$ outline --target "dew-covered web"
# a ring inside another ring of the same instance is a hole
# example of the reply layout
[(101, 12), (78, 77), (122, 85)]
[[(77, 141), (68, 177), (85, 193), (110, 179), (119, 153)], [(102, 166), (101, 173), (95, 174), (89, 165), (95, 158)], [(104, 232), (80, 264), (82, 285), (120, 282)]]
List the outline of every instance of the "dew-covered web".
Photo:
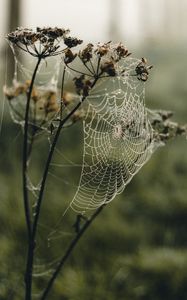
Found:
[(153, 151), (154, 145), (152, 129), (147, 117), (144, 99), (144, 84), (134, 76), (135, 67), (139, 61), (132, 59), (126, 59), (125, 64), (118, 66), (125, 69), (125, 75), (121, 75), (111, 78), (101, 79), (94, 88), (87, 100), (87, 113), (83, 123), (84, 137), (84, 150), (82, 171), (79, 186), (75, 195), (70, 205), (72, 209), (79, 213), (83, 213), (90, 209), (95, 209), (106, 203), (110, 202), (117, 194), (121, 193), (132, 178), (146, 162), (150, 157)]
[[(43, 173), (43, 168), (53, 141), (56, 125), (58, 127), (59, 109), (46, 118), (43, 102), (47, 100), (47, 93), (55, 93), (55, 99), (60, 109), (61, 103), (61, 88), (62, 74), (64, 66), (62, 57), (57, 56), (52, 58), (48, 57), (46, 60), (42, 60), (38, 70), (33, 90), (36, 90), (39, 100), (35, 103), (31, 97), (31, 104), (29, 110), (29, 140), (28, 142), (29, 148), (32, 141), (32, 130), (38, 128), (34, 135), (34, 142), (32, 146), (32, 154), (28, 160), (27, 189), (28, 187), (30, 205), (33, 216), (40, 191)], [(27, 92), (21, 93), (19, 92), (31, 79), (37, 59), (22, 53), (11, 44), (15, 62), (15, 69), (13, 77), (13, 82), (11, 88), (8, 85), (4, 88), (15, 95), (8, 101), (11, 116), (14, 122), (20, 126), (20, 134), (24, 124), (24, 119), (27, 96)], [(54, 213), (54, 220), (49, 221), (41, 218), (38, 225), (38, 239), (36, 253), (37, 258), (35, 262), (34, 273), (34, 277), (43, 277), (48, 278), (62, 255), (58, 253), (50, 258), (50, 263), (46, 263), (46, 259), (42, 259), (42, 248), (44, 244), (47, 250), (57, 245), (61, 239), (65, 240), (71, 238), (74, 231), (73, 226), (71, 229), (59, 227), (55, 232), (59, 217), (57, 209)], [(76, 176), (80, 173), (82, 164), (79, 160), (75, 162), (73, 157), (68, 155), (68, 144), (61, 150), (56, 147), (53, 161), (51, 164), (48, 174), (49, 179), (47, 185), (48, 193), (52, 192), (52, 197), (58, 198), (53, 205), (57, 205), (59, 200), (58, 195), (59, 188), (55, 188), (56, 185), (60, 186), (64, 193), (68, 190), (72, 191), (70, 198), (71, 200), (77, 188), (78, 180), (72, 179), (72, 169), (75, 174), (74, 170), (78, 169)], [(70, 70), (66, 70), (64, 81), (64, 89), (68, 91), (72, 89), (72, 80), (74, 75)], [(71, 99), (76, 103), (80, 101), (80, 97), (74, 94), (70, 94)], [(71, 108), (63, 104), (63, 118), (70, 110)], [(63, 141), (69, 130), (69, 123), (67, 122), (63, 134)], [(51, 124), (53, 124), (54, 133), (51, 130)], [(64, 210), (59, 202), (61, 212)], [(40, 160), (42, 158), (44, 162), (43, 166)], [(42, 150), (42, 154), (38, 155)]]
[[(97, 208), (104, 204), (109, 202), (118, 194), (122, 192), (128, 183), (150, 157), (154, 149), (154, 143), (152, 129), (148, 119), (145, 106), (144, 83), (136, 78), (135, 69), (140, 60), (126, 58), (123, 63), (119, 63), (119, 74), (115, 77), (100, 78), (81, 107), (85, 112), (85, 117), (83, 122), (84, 146), (82, 140), (80, 135), (79, 146), (83, 146), (83, 162), (74, 158), (75, 151), (82, 155), (81, 149), (77, 148), (72, 153), (72, 149), (65, 151), (66, 143), (65, 135), (66, 129), (62, 132), (63, 145), (62, 150), (59, 145), (55, 150), (55, 154), (49, 170), (49, 181), (47, 188), (52, 191), (51, 206), (59, 205), (59, 213), (55, 213), (56, 220), (45, 219), (40, 220), (37, 247), (36, 251), (39, 258), (35, 261), (34, 277), (49, 277), (61, 257), (61, 253), (55, 257), (47, 264), (40, 254), (40, 250), (45, 244), (46, 250), (63, 238), (64, 244), (74, 235), (74, 227), (68, 228), (58, 220), (63, 210), (67, 208), (68, 192), (72, 190), (75, 195), (70, 205), (76, 212), (84, 213), (88, 210)], [(58, 100), (60, 92), (58, 88), (61, 58), (57, 56), (52, 58), (51, 64), (49, 59), (42, 61), (35, 86), (41, 95), (40, 99), (42, 103), (42, 93), (49, 91), (56, 93)], [(18, 53), (13, 49), (16, 66), (13, 83), (15, 87), (19, 87), (20, 82), (24, 82), (31, 78), (36, 60), (34, 59), (24, 62), (24, 56), (20, 57)], [(12, 117), (15, 122), (23, 126), (26, 96), (21, 94), (14, 100), (9, 101)], [(33, 181), (33, 176), (28, 175), (28, 189), (33, 193), (33, 212), (40, 189), (42, 176)], [(33, 118), (34, 112), (31, 104), (29, 123), (40, 128), (45, 115), (40, 105), (37, 112), (38, 119)], [(42, 128), (46, 133), (48, 148), (52, 145), (53, 136), (49, 131), (49, 126), (56, 116), (52, 115), (42, 123)], [(65, 87), (72, 91), (72, 80), (77, 74), (69, 69), (66, 70)], [(80, 181), (72, 179), (72, 172), (80, 176)], [(80, 101), (82, 97), (73, 95), (75, 102)], [(38, 130), (38, 135), (43, 139), (43, 132)], [(70, 108), (67, 105), (64, 109), (66, 115)], [(62, 205), (58, 204), (58, 200), (67, 202)], [(37, 138), (34, 145), (37, 150)], [(61, 191), (61, 195), (58, 195), (60, 185)], [(55, 185), (59, 185), (56, 193)], [(97, 63), (96, 58), (92, 65)], [(63, 187), (67, 186), (67, 192)]]
[[(46, 146), (46, 154), (51, 146), (51, 144), (53, 137), (51, 126), (53, 123), (53, 129), (58, 126), (58, 122), (52, 122), (58, 118), (60, 106), (63, 105), (63, 113), (67, 115), (67, 108), (60, 100), (60, 96), (61, 92), (60, 87), (61, 82), (62, 64), (63, 61), (61, 56), (56, 56), (54, 57), (49, 57), (41, 62), (39, 66), (34, 85), (29, 110), (29, 146), (32, 142), (33, 137), (34, 139), (34, 145), (31, 147), (37, 152), (43, 142)], [(23, 128), (24, 124), (25, 111), (28, 91), (33, 72), (37, 62), (37, 58), (30, 56), (28, 58), (28, 53), (24, 53), (10, 42), (10, 45), (14, 59), (14, 71), (12, 85), (5, 84), (4, 90), (6, 95), (8, 95), (8, 101), (10, 113), (13, 121)], [(38, 193), (41, 187), (42, 173), (39, 179), (34, 179), (28, 173), (27, 184), (28, 189), (33, 195), (35, 200), (32, 200), (35, 206), (35, 201), (38, 197)], [(65, 79), (65, 84), (69, 79), (69, 73), (67, 73)], [(46, 112), (46, 107), (49, 103), (49, 111)], [(32, 165), (32, 159), (29, 159), (28, 164)], [(50, 107), (55, 108), (50, 111)]]
[[(45, 151), (44, 155), (47, 159), (47, 154), (52, 144), (54, 135), (51, 129), (52, 122), (54, 131), (56, 126), (58, 126), (58, 122), (54, 121), (59, 117), (59, 109), (46, 117), (44, 102), (48, 100), (46, 95), (54, 93), (58, 108), (63, 104), (63, 116), (67, 114), (69, 111), (68, 107), (61, 102), (61, 84), (63, 68), (64, 68), (62, 56), (57, 56), (53, 57), (49, 57), (46, 59), (41, 61), (37, 74), (33, 89), (37, 91), (38, 99), (35, 103), (32, 96), (29, 111), (29, 146), (32, 140), (32, 129), (37, 129), (34, 134), (34, 142), (32, 148), (34, 158), (29, 158), (28, 163), (30, 169), (38, 169), (38, 158), (35, 163), (34, 161), (37, 156), (37, 152), (41, 150), (41, 145), (44, 144)], [(10, 114), (14, 122), (20, 125), (20, 130), (23, 130), (24, 122), (25, 110), (29, 85), (35, 67), (37, 62), (37, 58), (30, 56), (28, 58), (28, 53), (23, 53), (11, 43), (10, 44), (14, 59), (14, 72), (11, 87), (5, 81), (5, 94), (11, 95), (11, 99), (8, 100)], [(32, 170), (27, 173), (27, 189), (32, 193), (31, 204), (33, 212), (36, 204), (41, 186), (42, 176), (43, 176), (42, 172), (38, 172), (37, 176)], [(68, 178), (59, 176), (54, 162), (54, 169), (52, 163), (49, 173), (49, 179), (53, 178), (56, 184), (63, 184), (74, 188), (74, 192), (77, 188), (77, 184), (71, 182)], [(56, 148), (55, 152), (57, 156), (61, 156), (61, 162), (60, 167), (66, 170), (71, 168), (81, 168), (80, 161), (77, 165), (73, 161), (67, 158), (64, 154), (62, 162), (62, 153)], [(67, 69), (64, 81), (64, 85), (67, 90), (72, 85), (72, 73)], [(78, 101), (80, 97), (76, 95), (73, 95), (73, 100)], [(24, 89), (24, 93), (19, 91)], [(48, 232), (50, 232), (50, 227), (48, 227)], [(24, 88), (27, 84), (27, 90)], [(38, 225), (42, 227), (43, 223)]]

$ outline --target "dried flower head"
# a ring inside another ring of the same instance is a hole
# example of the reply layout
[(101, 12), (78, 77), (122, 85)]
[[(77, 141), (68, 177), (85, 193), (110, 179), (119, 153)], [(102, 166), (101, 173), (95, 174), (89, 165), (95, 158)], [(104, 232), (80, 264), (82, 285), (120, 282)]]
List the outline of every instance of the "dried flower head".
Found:
[[(6, 96), (9, 101), (10, 99), (10, 101), (19, 96), (24, 94), (26, 95), (28, 91), (31, 82), (28, 80), (24, 82), (26, 83), (15, 82), (14, 81), (13, 86), (10, 87), (4, 86), (3, 90), (5, 95)], [(31, 95), (31, 98), (35, 101), (37, 101), (37, 92), (35, 88), (36, 87), (33, 87)]]
[(86, 62), (90, 61), (93, 56), (93, 49), (94, 45), (90, 43), (84, 48), (84, 49), (79, 52), (79, 56), (82, 61)]
[(115, 50), (118, 57), (118, 61), (119, 60), (126, 57), (130, 56), (131, 54), (126, 47), (126, 45), (125, 47), (122, 43), (118, 43), (120, 44), (116, 45)]
[(145, 81), (147, 81), (149, 73), (149, 70), (154, 66), (149, 66), (148, 67), (146, 58), (142, 58), (140, 63), (136, 66), (135, 70), (138, 80)]
[(58, 112), (59, 110), (59, 105), (57, 101), (57, 96), (55, 92), (53, 91), (47, 91), (43, 94), (43, 98), (45, 99), (44, 105), (44, 109), (46, 114)]
[[(33, 86), (31, 95), (31, 99), (29, 119), (29, 123), (34, 125), (40, 126), (40, 124), (44, 125), (50, 120), (59, 112), (60, 106), (57, 100), (57, 95), (56, 91), (49, 89), (44, 89), (38, 86)], [(22, 122), (24, 119), (24, 115), (27, 96), (29, 88), (31, 83), (29, 79), (23, 83), (21, 83), (14, 81), (13, 86), (9, 87), (4, 87), (4, 93), (9, 101), (11, 111), (15, 121), (23, 123)]]
[(149, 110), (150, 117), (150, 121), (152, 126), (154, 130), (154, 135), (155, 139), (159, 142), (164, 142), (164, 143), (173, 138), (177, 136), (187, 135), (187, 124), (181, 125), (176, 122), (171, 121), (170, 119), (173, 115), (173, 112), (169, 111), (161, 110)]
[(75, 54), (68, 48), (63, 52), (65, 53), (65, 57), (64, 60), (65, 64), (69, 64), (70, 63), (76, 58), (77, 54)]
[(83, 41), (74, 37), (65, 37), (64, 40), (64, 44), (70, 48), (75, 47), (78, 45), (82, 44)]
[(108, 74), (110, 76), (114, 76), (116, 75), (116, 71), (115, 64), (113, 60), (108, 60), (110, 61), (107, 61), (102, 64), (101, 65), (101, 72), (104, 73)]
[(96, 48), (95, 51), (96, 55), (99, 56), (100, 60), (100, 67), (101, 73), (105, 73), (109, 76), (115, 76), (120, 72), (116, 71), (119, 70), (118, 66), (120, 61), (131, 55), (131, 54), (128, 50), (122, 43), (116, 44), (111, 43), (111, 41), (108, 42), (103, 44), (101, 44), (99, 43)]
[[(25, 28), (18, 28), (12, 32), (7, 35), (7, 40), (11, 43), (19, 48), (35, 57), (39, 57), (44, 58), (51, 56), (55, 56), (63, 52), (64, 48), (78, 46), (82, 41), (75, 38), (67, 37), (67, 34), (69, 34), (69, 30), (64, 30), (66, 29), (56, 27), (54, 28), (49, 27), (43, 28), (37, 27), (35, 31), (31, 29)], [(61, 41), (64, 41), (65, 47), (61, 49)]]
[(108, 53), (110, 51), (111, 47), (111, 41), (109, 41), (109, 42), (101, 44), (100, 43), (98, 44), (96, 50), (95, 48), (95, 53), (99, 55), (101, 57), (102, 57)]
[(108, 55), (108, 57), (112, 58), (113, 60), (117, 62), (121, 60), (121, 59), (131, 55), (131, 54), (126, 47), (121, 43), (117, 44), (113, 44), (110, 40), (109, 42), (103, 44), (99, 43), (96, 48), (95, 51), (95, 53), (101, 57)]

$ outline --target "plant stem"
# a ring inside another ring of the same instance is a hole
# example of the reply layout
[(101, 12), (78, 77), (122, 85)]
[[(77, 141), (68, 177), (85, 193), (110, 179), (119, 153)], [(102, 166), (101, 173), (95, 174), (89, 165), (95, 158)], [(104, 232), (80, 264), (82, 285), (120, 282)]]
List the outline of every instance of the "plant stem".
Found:
[(52, 275), (49, 281), (45, 290), (44, 291), (40, 300), (45, 300), (47, 297), (58, 275), (62, 269), (65, 263), (73, 251), (73, 250), (77, 244), (80, 239), (93, 222), (103, 209), (105, 205), (104, 203), (103, 205), (98, 208), (92, 215), (90, 219), (86, 221), (86, 222), (80, 230), (75, 237), (71, 242), (65, 253), (58, 264), (56, 269)]
[(27, 97), (27, 101), (26, 105), (25, 116), (23, 144), (23, 163), (22, 167), (23, 177), (23, 188), (24, 208), (26, 221), (28, 236), (28, 249), (27, 262), (25, 276), (25, 286), (26, 284), (25, 293), (25, 300), (31, 300), (32, 280), (32, 272), (30, 272), (30, 267), (29, 269), (30, 261), (29, 263), (30, 257), (31, 246), (32, 226), (30, 212), (28, 194), (27, 181), (28, 163), (27, 165), (28, 159), (28, 144), (29, 116), (29, 111), (32, 92), (34, 83), (38, 69), (41, 59), (42, 58), (38, 57), (38, 60), (33, 73)]
[(32, 152), (33, 146), (35, 140), (35, 136), (37, 132), (38, 128), (36, 126), (36, 103), (34, 103), (34, 114), (32, 128), (31, 136), (30, 141), (28, 148), (27, 159), (28, 164), (29, 164), (29, 160)]
[(60, 106), (60, 120), (62, 120), (63, 108), (64, 101), (63, 103), (64, 95), (64, 81), (65, 79), (66, 65), (63, 70), (62, 81), (61, 87), (61, 91)]

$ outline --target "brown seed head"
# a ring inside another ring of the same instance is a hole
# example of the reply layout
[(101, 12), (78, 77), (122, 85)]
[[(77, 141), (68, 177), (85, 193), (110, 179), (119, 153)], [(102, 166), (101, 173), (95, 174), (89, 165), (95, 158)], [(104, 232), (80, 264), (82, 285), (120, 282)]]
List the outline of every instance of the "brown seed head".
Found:
[(80, 59), (84, 62), (86, 62), (90, 61), (91, 57), (92, 59), (93, 53), (93, 46), (94, 48), (93, 44), (89, 43), (84, 49), (79, 52), (79, 55)]
[(65, 50), (65, 56), (64, 60), (65, 64), (69, 64), (70, 63), (76, 58), (77, 54), (73, 54), (73, 53), (69, 48)]
[(101, 71), (104, 73), (106, 73), (110, 76), (115, 76), (116, 74), (115, 64), (112, 60), (110, 61), (104, 62), (101, 66)]
[(74, 47), (80, 44), (82, 44), (83, 41), (79, 39), (72, 37), (65, 37), (64, 40), (65, 45), (69, 47), (70, 48)]
[(147, 60), (146, 58), (142, 58), (141, 62), (136, 66), (135, 70), (138, 80), (145, 81), (147, 81), (149, 73), (149, 70), (154, 66), (148, 66), (147, 64)]
[(96, 49), (95, 52), (97, 54), (101, 57), (105, 56), (110, 50), (110, 45), (111, 47), (110, 43), (112, 42), (107, 42), (109, 43), (99, 44), (98, 44)]

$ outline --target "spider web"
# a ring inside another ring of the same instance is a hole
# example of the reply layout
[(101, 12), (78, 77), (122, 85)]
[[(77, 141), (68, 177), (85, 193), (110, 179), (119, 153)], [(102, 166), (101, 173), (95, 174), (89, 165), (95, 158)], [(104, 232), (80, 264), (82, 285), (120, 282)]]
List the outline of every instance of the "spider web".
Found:
[[(50, 93), (54, 93), (55, 98), (59, 99), (59, 95), (58, 84), (59, 76), (61, 65), (61, 57), (46, 58), (46, 60), (42, 60), (39, 66), (37, 73), (36, 79), (34, 85), (36, 92), (39, 97), (36, 104), (32, 99), (31, 101), (29, 113), (29, 124), (35, 126), (44, 130), (46, 130), (50, 123), (51, 119), (55, 117), (55, 113), (51, 113), (47, 118), (46, 116), (44, 107), (47, 97), (50, 97)], [(28, 60), (28, 54), (21, 51), (15, 46), (9, 43), (13, 54), (14, 60), (14, 71), (12, 83), (12, 89), (15, 93), (15, 98), (9, 101), (10, 114), (14, 122), (24, 127), (24, 121), (26, 102), (27, 97), (26, 93), (21, 93), (17, 95), (16, 92), (25, 85), (29, 86), (37, 60), (35, 57), (29, 56)], [(7, 86), (4, 87), (6, 92)]]
[(145, 99), (144, 84), (133, 75), (134, 66), (137, 64), (137, 60), (129, 59), (126, 62), (126, 66), (119, 66), (120, 70), (123, 67), (126, 69), (125, 76), (120, 75), (114, 78), (108, 79), (102, 79), (94, 89), (87, 101), (88, 106), (86, 116), (83, 123), (84, 139), (84, 146), (83, 163), (79, 186), (71, 203), (70, 207), (77, 212), (84, 213), (90, 209), (96, 209), (102, 205), (112, 201), (116, 195), (121, 193), (133, 177), (147, 161), (153, 153), (154, 148), (153, 131), (148, 119), (144, 99)]

